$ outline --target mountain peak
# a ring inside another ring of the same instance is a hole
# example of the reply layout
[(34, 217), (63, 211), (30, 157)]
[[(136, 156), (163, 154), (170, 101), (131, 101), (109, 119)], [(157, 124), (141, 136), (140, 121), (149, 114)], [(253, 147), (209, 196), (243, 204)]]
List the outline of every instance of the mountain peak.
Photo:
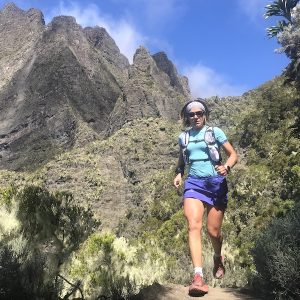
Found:
[(143, 46), (140, 46), (136, 51), (133, 57), (133, 64), (134, 68), (131, 69), (138, 69), (145, 72), (153, 72), (149, 70), (151, 69), (152, 71), (154, 67), (155, 68), (157, 69), (154, 61), (148, 50)]
[(22, 9), (18, 8), (15, 4), (11, 2), (12, 3), (8, 3), (4, 6), (3, 11), (3, 13), (7, 13), (5, 14), (12, 13), (22, 13), (23, 11)]
[(82, 27), (77, 23), (75, 18), (72, 16), (57, 16), (53, 18), (50, 24), (51, 24), (53, 28), (59, 27), (71, 29), (82, 29)]
[(119, 49), (117, 45), (113, 39), (108, 33), (105, 28), (97, 26), (93, 27), (88, 27), (84, 28), (84, 32), (88, 40), (93, 46), (101, 51), (106, 59), (112, 63), (112, 64), (122, 68), (127, 68), (129, 65), (128, 59), (122, 54), (121, 54)]
[(190, 93), (188, 85), (187, 78), (182, 77), (179, 75), (175, 66), (172, 62), (173, 61), (169, 60), (167, 54), (164, 52), (159, 52), (153, 55), (152, 56), (152, 57), (156, 63), (157, 67), (166, 74), (167, 74), (170, 80), (170, 84), (182, 93), (186, 94), (188, 96)]
[(0, 9), (0, 19), (5, 21), (4, 22), (10, 21), (8, 22), (13, 22), (17, 24), (23, 22), (22, 19), (27, 19), (34, 24), (35, 23), (37, 23), (41, 25), (45, 25), (44, 19), (43, 15), (41, 11), (37, 9), (31, 8), (27, 11), (22, 10), (13, 3), (10, 3), (6, 4), (2, 10), (2, 12)]
[(150, 58), (151, 56), (149, 52), (145, 47), (141, 45), (136, 51), (133, 57), (133, 62), (134, 64), (138, 62), (141, 59)]

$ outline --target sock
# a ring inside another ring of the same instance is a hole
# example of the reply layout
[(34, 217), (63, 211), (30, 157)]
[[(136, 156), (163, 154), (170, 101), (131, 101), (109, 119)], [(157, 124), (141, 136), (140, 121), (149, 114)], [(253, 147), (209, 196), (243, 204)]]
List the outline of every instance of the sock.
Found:
[(200, 274), (201, 277), (203, 277), (203, 268), (201, 267), (195, 267), (194, 270), (195, 275), (196, 273)]

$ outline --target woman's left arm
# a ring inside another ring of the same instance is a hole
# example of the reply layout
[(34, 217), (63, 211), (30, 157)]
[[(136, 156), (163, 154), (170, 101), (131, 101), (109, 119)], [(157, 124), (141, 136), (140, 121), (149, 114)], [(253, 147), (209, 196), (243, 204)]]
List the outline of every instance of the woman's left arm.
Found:
[(223, 148), (227, 156), (227, 160), (225, 164), (216, 166), (216, 169), (219, 174), (225, 176), (229, 173), (231, 168), (235, 165), (238, 159), (237, 154), (230, 142), (226, 141), (223, 145), (222, 143), (222, 148)]

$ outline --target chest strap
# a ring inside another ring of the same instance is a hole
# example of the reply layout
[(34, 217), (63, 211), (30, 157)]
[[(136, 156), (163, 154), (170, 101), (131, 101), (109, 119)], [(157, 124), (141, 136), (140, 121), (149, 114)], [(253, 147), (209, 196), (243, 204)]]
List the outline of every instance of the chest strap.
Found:
[(191, 162), (200, 161), (210, 161), (210, 158), (205, 158), (207, 159), (197, 159), (191, 160)]

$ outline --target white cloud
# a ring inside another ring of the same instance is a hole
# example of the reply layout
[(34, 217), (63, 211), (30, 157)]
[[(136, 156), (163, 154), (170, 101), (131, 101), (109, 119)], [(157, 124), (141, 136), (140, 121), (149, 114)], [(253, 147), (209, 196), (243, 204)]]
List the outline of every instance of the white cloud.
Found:
[(150, 26), (163, 30), (162, 25), (167, 23), (172, 20), (173, 22), (185, 14), (188, 5), (186, 0), (109, 0), (116, 4), (120, 6), (130, 14), (146, 23)]
[(144, 0), (146, 17), (147, 17), (149, 23), (155, 26), (159, 26), (160, 27), (161, 25), (173, 20), (174, 22), (178, 19), (184, 14), (186, 7), (186, 2), (182, 0)]
[(263, 15), (265, 11), (265, 6), (273, 1), (269, 0), (238, 0), (238, 4), (243, 13), (253, 22), (262, 21), (263, 19)]
[(233, 85), (227, 82), (225, 77), (216, 73), (214, 70), (199, 63), (197, 65), (184, 68), (183, 72), (188, 78), (191, 91), (193, 98), (200, 97), (204, 98), (212, 96), (235, 96), (240, 95), (247, 90), (247, 86), (241, 86)]
[(132, 63), (133, 56), (137, 48), (145, 42), (147, 38), (140, 33), (138, 31), (129, 21), (124, 18), (121, 18), (117, 21), (110, 16), (101, 12), (98, 7), (94, 4), (89, 4), (82, 7), (78, 3), (74, 2), (70, 2), (68, 5), (61, 1), (59, 7), (52, 11), (51, 15), (47, 17), (46, 21), (50, 21), (54, 16), (61, 15), (72, 16), (76, 18), (77, 23), (84, 27), (90, 26), (93, 27), (97, 25), (105, 28), (112, 38), (114, 39), (122, 54), (124, 54), (129, 60)]
[(120, 50), (128, 59), (132, 64), (133, 56), (137, 48), (141, 45), (161, 51), (173, 51), (171, 44), (164, 40), (156, 37), (149, 37), (144, 34), (135, 26), (131, 20), (135, 20), (135, 22), (147, 22), (151, 30), (158, 29), (162, 31), (166, 24), (174, 21), (184, 14), (186, 5), (184, 0), (115, 0), (114, 1), (123, 7), (123, 17), (118, 17), (105, 13), (100, 9), (98, 5), (89, 3), (85, 6), (78, 1), (72, 1), (66, 0), (59, 3), (56, 8), (51, 11), (51, 14), (45, 16), (46, 23), (51, 21), (53, 17), (60, 15), (74, 16), (78, 24), (84, 27), (89, 26), (93, 27), (97, 25), (106, 29), (110, 35), (115, 41)]

